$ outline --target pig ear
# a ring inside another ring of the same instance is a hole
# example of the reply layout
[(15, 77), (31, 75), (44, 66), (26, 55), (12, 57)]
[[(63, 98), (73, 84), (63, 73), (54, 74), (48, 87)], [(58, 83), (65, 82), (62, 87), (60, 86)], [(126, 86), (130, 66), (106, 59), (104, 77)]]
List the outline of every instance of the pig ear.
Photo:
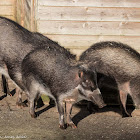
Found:
[(80, 65), (78, 74), (80, 78), (82, 78), (84, 74), (84, 72), (88, 70), (88, 66), (85, 64), (81, 64), (83, 65)]
[(80, 67), (81, 70), (83, 71), (87, 71), (88, 69), (88, 65), (86, 64), (82, 64)]
[(83, 76), (83, 71), (81, 70), (79, 70), (78, 75), (81, 79)]

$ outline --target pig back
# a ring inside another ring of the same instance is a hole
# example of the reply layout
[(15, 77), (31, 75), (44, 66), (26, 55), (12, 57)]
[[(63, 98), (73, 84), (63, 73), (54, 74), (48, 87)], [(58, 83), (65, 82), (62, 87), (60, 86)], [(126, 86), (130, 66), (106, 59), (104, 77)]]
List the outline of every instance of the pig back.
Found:
[(81, 55), (80, 58), (81, 61), (85, 61), (96, 67), (97, 72), (114, 77), (122, 77), (125, 79), (133, 78), (139, 76), (140, 74), (140, 54), (133, 49), (127, 45), (121, 43), (113, 42), (102, 42), (95, 44), (92, 46)]
[(54, 94), (58, 94), (72, 89), (76, 86), (74, 82), (75, 75), (77, 72), (77, 68), (74, 60), (74, 64), (72, 64), (72, 61), (63, 53), (62, 53), (56, 49), (51, 47), (47, 47), (45, 48), (40, 48), (33, 51), (27, 55), (24, 59), (22, 63), (22, 72), (24, 79), (28, 78), (30, 76), (34, 77), (39, 83), (45, 85), (43, 86), (49, 87), (52, 93)]

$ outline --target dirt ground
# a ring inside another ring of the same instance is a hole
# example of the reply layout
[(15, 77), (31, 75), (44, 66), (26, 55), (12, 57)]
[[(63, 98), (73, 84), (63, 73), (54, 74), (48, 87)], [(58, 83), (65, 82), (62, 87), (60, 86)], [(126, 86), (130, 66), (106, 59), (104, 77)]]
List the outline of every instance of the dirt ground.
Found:
[[(2, 98), (4, 93), (0, 93), (1, 98), (0, 102), (0, 139), (4, 140), (11, 139), (42, 140), (140, 140), (140, 117), (121, 118), (119, 106), (108, 106), (102, 109), (98, 109), (100, 110), (94, 114), (89, 114), (89, 113), (84, 106), (74, 106), (72, 113), (74, 123), (77, 125), (77, 129), (73, 129), (69, 127), (65, 130), (61, 130), (58, 126), (58, 118), (59, 116), (56, 107), (51, 107), (45, 104), (43, 107), (36, 110), (39, 116), (35, 119), (31, 118), (28, 112), (29, 108), (28, 107), (21, 109), (16, 107), (15, 102), (16, 104), (16, 95), (12, 96), (13, 97), (9, 96)], [(131, 107), (129, 107), (129, 112), (133, 111)], [(12, 85), (11, 90), (15, 88)]]

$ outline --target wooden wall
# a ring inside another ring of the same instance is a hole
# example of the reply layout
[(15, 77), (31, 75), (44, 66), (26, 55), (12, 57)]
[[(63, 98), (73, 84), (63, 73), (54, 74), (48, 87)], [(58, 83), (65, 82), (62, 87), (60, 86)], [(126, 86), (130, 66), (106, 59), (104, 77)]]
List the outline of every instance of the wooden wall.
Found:
[(31, 31), (35, 31), (35, 9), (36, 5), (35, 0), (17, 0), (17, 16), (16, 14), (17, 18), (17, 22), (21, 25), (25, 27), (27, 29)]
[(62, 1), (54, 0), (0, 0), (0, 16), (4, 16), (14, 20), (26, 28), (32, 31), (37, 31), (47, 36), (53, 40), (57, 41), (61, 45), (71, 50), (78, 55), (87, 48), (94, 43), (101, 41), (110, 40), (118, 41), (126, 43), (134, 48), (140, 52), (140, 45), (139, 47), (140, 41), (140, 0), (60, 0)]
[(16, 21), (16, 0), (0, 0), (0, 16), (3, 16), (11, 19), (15, 21)]
[(47, 36), (54, 40), (59, 42), (59, 43), (67, 48), (70, 48), (74, 53), (79, 54), (86, 49), (92, 44), (100, 41), (111, 40), (118, 41), (129, 44), (140, 52), (140, 1), (138, 0), (63, 0), (59, 1), (55, 0), (38, 0), (37, 14), (36, 18), (37, 22), (37, 30)]

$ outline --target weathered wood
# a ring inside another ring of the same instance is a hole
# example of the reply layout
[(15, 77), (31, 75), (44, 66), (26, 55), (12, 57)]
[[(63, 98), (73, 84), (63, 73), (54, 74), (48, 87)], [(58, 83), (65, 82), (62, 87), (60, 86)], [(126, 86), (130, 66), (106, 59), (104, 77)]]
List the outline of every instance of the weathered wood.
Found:
[(15, 7), (11, 6), (0, 6), (0, 15), (3, 16), (9, 16), (14, 15), (14, 13)]
[(40, 0), (38, 1), (39, 5), (46, 6), (82, 6), (86, 7), (84, 6), (93, 7), (140, 7), (140, 1), (138, 0), (58, 0), (60, 1), (56, 0)]
[(38, 14), (39, 20), (68, 20), (85, 21), (131, 21), (140, 22), (140, 8), (124, 8), (116, 7), (118, 8), (112, 7), (111, 8), (105, 7), (98, 8), (96, 7), (49, 7), (39, 6), (38, 9)]
[[(26, 0), (24, 6), (25, 12), (28, 13), (29, 16), (31, 12), (31, 3), (29, 3), (30, 0), (28, 0), (28, 1), (27, 3), (27, 0)], [(26, 13), (26, 15), (27, 15), (27, 14)]]
[(21, 24), (21, 11), (22, 13), (21, 9), (22, 11), (21, 1), (18, 0), (16, 4), (17, 8), (16, 7), (17, 11), (16, 9), (16, 15), (17, 23)]
[(38, 29), (37, 27), (38, 31), (39, 31), (44, 34), (61, 34), (78, 35), (140, 35), (140, 22), (93, 22), (75, 21), (38, 21), (37, 23)]
[(140, 36), (88, 36), (72, 35), (45, 35), (48, 37), (53, 40), (57, 42), (61, 45), (67, 48), (74, 49), (86, 49), (92, 45), (92, 44), (102, 41), (115, 41), (124, 43), (129, 45), (133, 48), (140, 51)]
[(32, 5), (31, 4), (33, 0), (25, 0), (26, 5), (30, 8)]
[(29, 30), (30, 30), (31, 24), (31, 23), (28, 16), (25, 16), (24, 19), (24, 27)]
[(11, 6), (12, 5), (13, 7), (13, 3), (14, 4), (16, 0), (0, 0), (0, 6), (3, 6), (1, 5), (6, 6)]
[(21, 25), (24, 26), (25, 24), (25, 19), (24, 21), (25, 15), (25, 8), (24, 4), (25, 6), (25, 1), (23, 0), (21, 0)]
[(24, 27), (29, 30), (31, 29), (31, 11), (32, 13), (31, 8), (30, 6), (32, 4), (30, 3), (31, 1), (30, 0), (28, 1), (26, 0), (24, 4), (24, 23), (25, 21), (24, 25), (25, 23)]
[(34, 0), (20, 0), (22, 1), (18, 1), (17, 4), (17, 19), (18, 23), (22, 25), (24, 27), (28, 29), (28, 30), (35, 31), (35, 28), (33, 24), (34, 24), (35, 13), (34, 13), (35, 11), (33, 9), (34, 6), (36, 1)]
[[(37, 27), (37, 31), (41, 32), (42, 34), (46, 35), (51, 39), (57, 41), (61, 45), (69, 49), (73, 52), (79, 55), (86, 49), (93, 44), (100, 41), (117, 41), (128, 44), (140, 52), (140, 46), (139, 48), (140, 40), (140, 9), (140, 1), (136, 0), (132, 1), (133, 0), (114, 0), (116, 1), (108, 0), (67, 0), (62, 0), (58, 1), (54, 0), (24, 0), (24, 13), (25, 11), (24, 20), (24, 27), (30, 30), (34, 31), (35, 27)], [(17, 15), (20, 16), (21, 12), (17, 12)]]
[(31, 3), (31, 18), (30, 25), (31, 23), (30, 30), (32, 31), (36, 31), (36, 24), (35, 20), (36, 8), (37, 5), (36, 4), (37, 1), (36, 0), (32, 0)]

